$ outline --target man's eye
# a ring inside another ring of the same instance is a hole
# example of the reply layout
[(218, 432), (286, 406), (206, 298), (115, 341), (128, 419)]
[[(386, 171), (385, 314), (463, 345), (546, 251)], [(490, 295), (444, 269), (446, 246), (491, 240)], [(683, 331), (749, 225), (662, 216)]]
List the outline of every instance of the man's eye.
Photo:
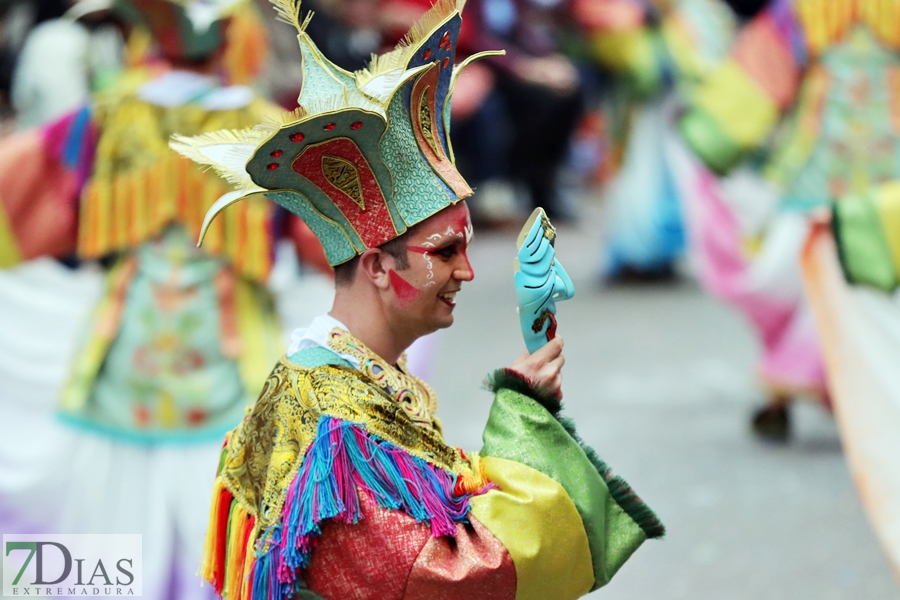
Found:
[(443, 258), (450, 258), (455, 255), (457, 251), (456, 246), (452, 245), (431, 252), (434, 254), (440, 256)]

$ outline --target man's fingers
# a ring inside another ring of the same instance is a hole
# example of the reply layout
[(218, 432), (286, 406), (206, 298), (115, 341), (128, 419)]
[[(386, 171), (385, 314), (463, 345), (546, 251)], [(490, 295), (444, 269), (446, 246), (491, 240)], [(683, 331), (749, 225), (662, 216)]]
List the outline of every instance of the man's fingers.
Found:
[(561, 354), (554, 359), (543, 364), (540, 369), (542, 376), (549, 377), (560, 371), (565, 363), (565, 356)]
[(554, 377), (557, 377), (565, 362), (565, 358), (562, 354), (563, 342), (562, 338), (557, 337), (546, 344), (532, 354), (527, 351), (523, 352), (513, 364), (511, 368), (529, 379), (546, 386), (554, 386)]
[(534, 360), (542, 362), (548, 362), (556, 358), (562, 352), (563, 342), (561, 337), (556, 337), (543, 346), (531, 355)]

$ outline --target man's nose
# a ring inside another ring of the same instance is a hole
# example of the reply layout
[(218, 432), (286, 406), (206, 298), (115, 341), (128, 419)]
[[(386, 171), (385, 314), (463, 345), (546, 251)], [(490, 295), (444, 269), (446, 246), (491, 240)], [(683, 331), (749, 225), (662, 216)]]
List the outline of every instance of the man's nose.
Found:
[(475, 275), (467, 254), (464, 252), (460, 252), (459, 257), (462, 263), (457, 268), (453, 276), (458, 280), (463, 281), (472, 281)]

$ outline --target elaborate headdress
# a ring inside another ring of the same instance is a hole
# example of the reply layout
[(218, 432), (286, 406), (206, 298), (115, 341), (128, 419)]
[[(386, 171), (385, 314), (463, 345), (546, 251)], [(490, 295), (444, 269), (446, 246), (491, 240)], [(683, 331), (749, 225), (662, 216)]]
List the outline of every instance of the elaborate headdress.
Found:
[(77, 18), (98, 10), (108, 10), (129, 22), (147, 28), (167, 59), (194, 61), (206, 59), (220, 49), (225, 41), (225, 22), (237, 9), (244, 0), (81, 0), (69, 12), (70, 17)]
[(215, 215), (231, 204), (249, 196), (261, 193), (300, 217), (321, 240), (331, 266), (341, 264), (404, 233), (410, 227), (473, 193), (455, 167), (449, 134), (450, 99), (459, 71), (472, 61), (495, 52), (473, 55), (459, 65), (453, 64), (464, 0), (440, 0), (427, 12), (393, 51), (373, 58), (368, 68), (352, 73), (333, 65), (318, 49), (305, 31), (312, 13), (301, 20), (300, 0), (272, 0), (280, 19), (296, 27), (302, 54), (303, 81), (297, 109), (276, 122), (241, 131), (225, 131), (189, 138), (176, 136), (170, 144), (176, 151), (214, 169), (236, 186), (237, 190), (222, 197), (207, 214), (204, 231)]

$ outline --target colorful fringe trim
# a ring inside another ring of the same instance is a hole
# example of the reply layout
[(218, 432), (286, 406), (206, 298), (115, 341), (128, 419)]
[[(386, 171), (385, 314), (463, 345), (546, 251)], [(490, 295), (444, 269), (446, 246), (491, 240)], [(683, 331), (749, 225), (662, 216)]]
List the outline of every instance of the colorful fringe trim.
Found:
[[(237, 504), (221, 480), (217, 480), (205, 550), (202, 574), (221, 596), (234, 600), (274, 600), (291, 596), (302, 586), (297, 571), (307, 566), (321, 532), (321, 522), (330, 518), (348, 524), (357, 523), (362, 517), (358, 492), (364, 492), (382, 508), (403, 511), (419, 522), (428, 523), (434, 536), (456, 536), (457, 523), (466, 522), (472, 488), (482, 493), (493, 487), (479, 471), (477, 457), (473, 461), (473, 473), (462, 478), (411, 455), (404, 449), (374, 437), (357, 425), (322, 416), (318, 424), (316, 439), (309, 447), (300, 470), (288, 490), (280, 521), (259, 535), (253, 518)], [(250, 546), (259, 538), (255, 557)]]
[[(85, 257), (94, 257), (135, 246), (153, 237), (169, 224), (180, 223), (194, 236), (198, 235), (207, 209), (222, 195), (231, 189), (228, 184), (211, 173), (202, 171), (188, 160), (171, 153), (161, 157), (151, 165), (125, 173), (103, 176), (96, 173), (87, 183), (82, 193), (78, 252)], [(207, 252), (226, 257), (241, 274), (255, 281), (264, 281), (269, 273), (274, 255), (273, 242), (274, 235), (271, 206), (262, 201), (241, 203), (223, 213), (222, 217), (213, 222), (203, 246)]]
[(248, 600), (252, 584), (251, 572), (255, 554), (251, 549), (257, 534), (255, 530), (256, 519), (235, 502), (231, 493), (218, 477), (214, 488), (209, 529), (207, 533), (201, 570), (202, 577), (212, 585), (218, 595), (229, 600)]

